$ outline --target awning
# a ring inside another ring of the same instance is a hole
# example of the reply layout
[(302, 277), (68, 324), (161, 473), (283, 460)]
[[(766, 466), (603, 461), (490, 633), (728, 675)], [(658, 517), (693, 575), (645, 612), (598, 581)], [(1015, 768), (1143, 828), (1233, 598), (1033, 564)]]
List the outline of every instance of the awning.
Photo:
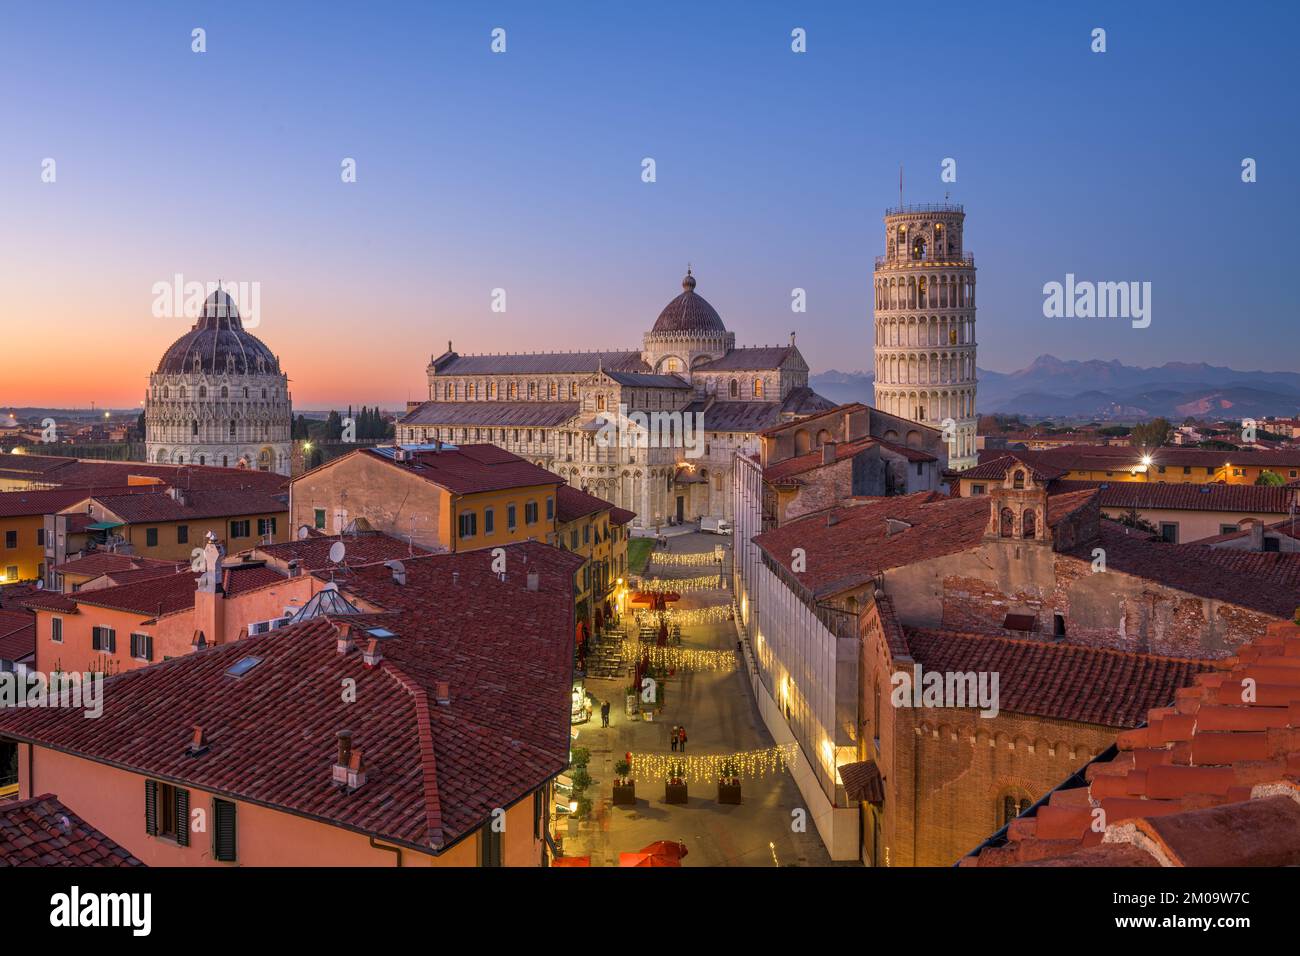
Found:
[(86, 525), (86, 530), (109, 530), (122, 526), (123, 522), (114, 522), (103, 521), (99, 522), (94, 522)]
[(883, 780), (876, 764), (872, 759), (843, 765), (838, 768), (839, 774), (845, 788), (847, 799), (866, 802), (877, 805), (882, 804), (884, 799)]

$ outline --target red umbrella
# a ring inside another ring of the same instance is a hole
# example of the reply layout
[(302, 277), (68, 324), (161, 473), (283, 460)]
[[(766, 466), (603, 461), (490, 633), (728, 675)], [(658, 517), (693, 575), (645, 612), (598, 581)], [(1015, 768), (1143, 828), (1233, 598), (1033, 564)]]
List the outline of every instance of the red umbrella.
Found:
[(648, 854), (678, 860), (689, 854), (685, 843), (670, 841), (657, 841), (639, 850), (640, 853)]
[(619, 867), (676, 867), (680, 865), (676, 859), (644, 853), (620, 853)]
[(590, 856), (582, 856), (580, 857), (557, 857), (552, 861), (551, 865), (555, 867), (590, 867)]

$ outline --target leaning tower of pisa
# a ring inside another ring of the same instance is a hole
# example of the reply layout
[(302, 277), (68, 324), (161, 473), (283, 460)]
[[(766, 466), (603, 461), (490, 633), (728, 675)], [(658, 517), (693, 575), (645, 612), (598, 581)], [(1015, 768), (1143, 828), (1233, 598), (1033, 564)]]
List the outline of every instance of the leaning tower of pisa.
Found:
[(875, 261), (875, 406), (881, 410), (943, 429), (949, 418), (949, 468), (963, 469), (976, 465), (976, 397), (975, 268), (972, 256), (962, 250), (963, 208), (959, 204), (904, 205), (885, 211), (886, 253)]

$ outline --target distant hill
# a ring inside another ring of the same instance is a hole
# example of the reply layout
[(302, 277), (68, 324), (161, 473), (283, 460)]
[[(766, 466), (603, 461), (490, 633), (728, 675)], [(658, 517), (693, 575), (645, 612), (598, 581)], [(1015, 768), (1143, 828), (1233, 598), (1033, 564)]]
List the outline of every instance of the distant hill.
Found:
[[(1201, 363), (1172, 363), (1150, 368), (1127, 366), (1117, 360), (1063, 360), (1044, 354), (1022, 369), (1008, 374), (979, 369), (979, 408), (981, 412), (1021, 413), (1032, 416), (1110, 419), (1212, 417), (1262, 417), (1268, 415), (1294, 415), (1300, 412), (1300, 373), (1243, 371)], [(873, 400), (873, 373), (829, 371), (810, 376), (810, 385), (821, 394), (838, 402)]]

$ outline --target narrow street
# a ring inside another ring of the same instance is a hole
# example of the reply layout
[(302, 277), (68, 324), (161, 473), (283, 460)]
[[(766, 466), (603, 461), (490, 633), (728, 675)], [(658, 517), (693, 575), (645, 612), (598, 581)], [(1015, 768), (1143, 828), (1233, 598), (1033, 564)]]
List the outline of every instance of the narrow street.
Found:
[[(651, 721), (628, 717), (625, 707), (626, 690), (632, 679), (629, 670), (617, 679), (588, 678), (587, 687), (599, 699), (611, 701), (611, 727), (601, 728), (598, 709), (592, 721), (582, 726), (575, 745), (590, 749), (592, 816), (565, 839), (565, 856), (590, 855), (592, 866), (617, 865), (619, 852), (631, 852), (657, 840), (682, 841), (689, 850), (684, 866), (756, 866), (829, 865), (829, 859), (809, 819), (806, 832), (794, 832), (792, 811), (802, 806), (801, 796), (787, 772), (742, 781), (741, 805), (719, 805), (716, 783), (691, 782), (687, 805), (666, 805), (664, 780), (636, 779), (636, 807), (612, 805), (614, 767), (627, 751), (670, 754), (669, 733), (674, 724), (684, 724), (688, 735), (687, 754), (725, 754), (771, 747), (773, 743), (756, 710), (743, 671), (738, 667), (723, 671), (679, 671), (667, 680), (664, 710)], [(735, 650), (736, 634), (731, 620), (682, 626), (682, 648)], [(693, 532), (668, 538), (670, 554), (710, 552), (727, 537)], [(669, 606), (680, 609), (730, 605), (730, 590), (699, 590), (682, 593), (682, 600)], [(717, 565), (667, 565), (651, 560), (646, 577), (684, 578), (716, 573)], [(633, 640), (638, 632), (630, 610), (623, 620)]]

